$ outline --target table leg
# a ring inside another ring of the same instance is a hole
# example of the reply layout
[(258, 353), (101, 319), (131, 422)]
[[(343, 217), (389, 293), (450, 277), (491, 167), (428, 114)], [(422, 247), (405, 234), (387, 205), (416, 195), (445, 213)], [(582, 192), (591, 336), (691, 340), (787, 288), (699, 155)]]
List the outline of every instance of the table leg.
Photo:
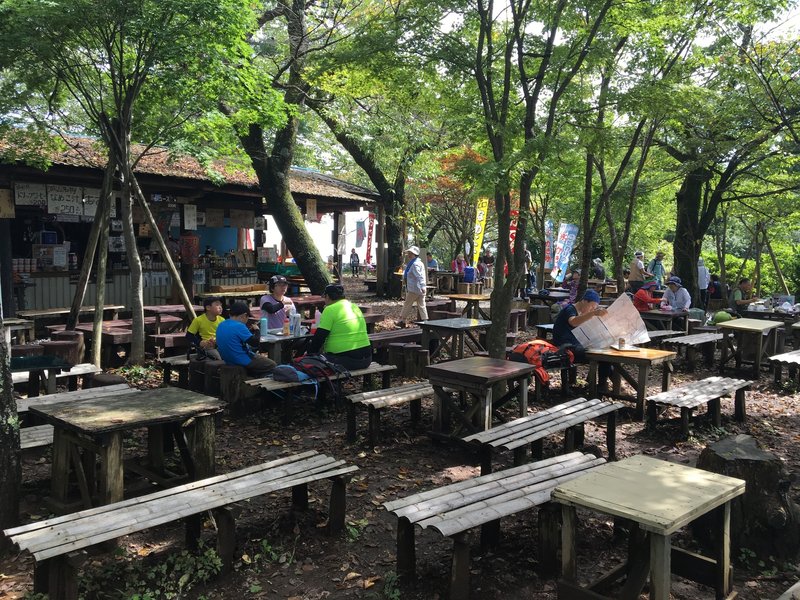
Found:
[(650, 532), (650, 600), (670, 600), (671, 561), (670, 536), (657, 534)]
[(483, 396), (480, 400), (481, 404), (480, 409), (480, 416), (479, 431), (485, 431), (491, 428), (492, 408), (492, 390), (490, 386), (485, 392)]
[(282, 344), (279, 342), (275, 342), (270, 345), (268, 351), (271, 359), (277, 364), (282, 364)]
[(528, 389), (531, 382), (531, 377), (525, 377), (520, 381), (518, 394), (519, 402), (519, 414), (521, 418), (527, 416), (528, 410)]
[(465, 335), (463, 331), (459, 331), (454, 335), (455, 359), (464, 359), (465, 339)]
[(46, 394), (54, 394), (56, 391), (56, 377), (58, 370), (56, 369), (50, 369), (47, 371), (47, 375)]
[(649, 364), (641, 364), (639, 368), (637, 384), (637, 389), (635, 417), (636, 420), (644, 420), (644, 408), (647, 389), (647, 384), (649, 373)]
[(444, 390), (441, 386), (434, 386), (433, 409), (433, 431), (441, 433), (445, 433), (448, 420), (446, 402), (443, 397), (446, 392)]
[(663, 370), (662, 373), (662, 391), (668, 391), (670, 387), (671, 381), (671, 376), (674, 370), (674, 366), (671, 360), (666, 360), (662, 365)]
[(760, 375), (761, 361), (762, 360), (763, 344), (764, 335), (758, 332), (757, 337), (756, 352), (754, 358), (754, 379), (758, 379)]
[(720, 373), (724, 372), (725, 365), (728, 359), (729, 339), (729, 333), (726, 329), (722, 331), (723, 337), (722, 341), (721, 354)]
[(194, 418), (193, 433), (191, 440), (191, 451), (194, 461), (196, 479), (201, 479), (215, 475), (215, 424), (213, 415), (205, 415)]
[(68, 491), (70, 460), (70, 448), (71, 444), (68, 435), (61, 429), (55, 426), (54, 433), (52, 451), (51, 480), (51, 495), (54, 500), (59, 503), (66, 504)]
[(108, 434), (99, 444), (100, 467), (100, 477), (99, 486), (100, 504), (104, 505), (121, 501), (124, 495), (123, 490), (123, 446), (122, 441), (123, 435), (121, 431), (117, 431)]
[(719, 533), (715, 557), (716, 563), (715, 587), (717, 600), (727, 598), (731, 591), (732, 585), (732, 574), (730, 560), (730, 502), (726, 502), (724, 505), (719, 507), (714, 511), (715, 527)]
[(562, 505), (561, 552), (561, 566), (562, 578), (567, 581), (572, 582), (577, 581), (576, 529), (577, 523), (576, 509), (573, 506)]
[(589, 363), (588, 383), (589, 389), (589, 394), (590, 398), (597, 398), (597, 379), (598, 365), (597, 361), (592, 359)]

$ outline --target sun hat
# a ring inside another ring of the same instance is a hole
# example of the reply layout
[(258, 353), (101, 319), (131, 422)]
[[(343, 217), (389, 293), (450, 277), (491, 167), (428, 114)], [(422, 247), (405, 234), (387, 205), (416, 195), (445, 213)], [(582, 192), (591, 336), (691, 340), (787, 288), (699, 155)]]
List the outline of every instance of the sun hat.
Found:
[(641, 287), (643, 289), (649, 289), (657, 286), (656, 282), (654, 281), (649, 281), (644, 283)]
[(584, 294), (582, 300), (589, 302), (594, 302), (599, 304), (600, 300), (600, 296), (597, 291), (593, 290), (587, 290)]
[(670, 284), (674, 284), (678, 286), (682, 286), (682, 281), (679, 277), (675, 276), (671, 276), (666, 283)]
[(644, 256), (644, 253), (641, 251), (636, 251), (634, 254), (635, 257), (640, 257)]
[(412, 245), (406, 251), (406, 252), (410, 252), (417, 256), (419, 256), (420, 252), (420, 250), (418, 246)]

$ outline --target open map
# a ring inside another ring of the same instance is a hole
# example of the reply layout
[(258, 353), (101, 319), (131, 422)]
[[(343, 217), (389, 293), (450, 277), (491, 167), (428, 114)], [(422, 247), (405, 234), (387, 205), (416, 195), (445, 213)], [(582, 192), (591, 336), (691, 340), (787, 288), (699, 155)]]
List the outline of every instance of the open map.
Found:
[(627, 294), (621, 294), (608, 309), (607, 314), (601, 317), (595, 316), (583, 324), (575, 328), (572, 332), (580, 343), (587, 349), (598, 349), (607, 348), (612, 344), (616, 344), (620, 338), (624, 338), (626, 345), (631, 345), (644, 343), (650, 340), (645, 324)]

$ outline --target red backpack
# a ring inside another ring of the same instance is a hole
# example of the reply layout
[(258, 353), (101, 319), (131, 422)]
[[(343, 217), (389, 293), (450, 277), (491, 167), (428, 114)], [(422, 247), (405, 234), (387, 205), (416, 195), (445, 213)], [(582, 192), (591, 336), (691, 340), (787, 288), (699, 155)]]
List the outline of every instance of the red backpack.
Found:
[(574, 355), (571, 350), (562, 350), (547, 341), (539, 339), (536, 339), (516, 345), (509, 354), (509, 360), (531, 364), (536, 367), (534, 373), (538, 380), (545, 385), (549, 384), (549, 375), (546, 368), (566, 368), (574, 363)]

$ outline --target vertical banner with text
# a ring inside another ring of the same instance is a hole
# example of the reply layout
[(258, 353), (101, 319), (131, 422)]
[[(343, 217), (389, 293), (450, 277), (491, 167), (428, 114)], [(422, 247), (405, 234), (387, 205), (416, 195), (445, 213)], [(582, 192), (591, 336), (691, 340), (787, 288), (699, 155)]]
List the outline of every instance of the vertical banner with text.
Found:
[(481, 253), (482, 245), (484, 237), (487, 218), (488, 206), (489, 198), (479, 198), (477, 201), (477, 206), (474, 233), (474, 239), (473, 248), (474, 248), (472, 264), (474, 267), (478, 264)]
[[(519, 211), (511, 209), (510, 213), (510, 217), (511, 217), (509, 229), (509, 251), (511, 255), (513, 255), (515, 243)], [(508, 261), (504, 266), (504, 275), (508, 277)]]
[(369, 213), (369, 216), (367, 230), (367, 241), (366, 256), (365, 260), (366, 264), (372, 264), (372, 245), (375, 215), (374, 213)]
[(556, 245), (553, 268), (550, 274), (556, 282), (560, 282), (564, 280), (569, 263), (572, 251), (574, 247), (578, 232), (577, 225), (561, 223), (559, 229), (558, 237)]
[(544, 269), (552, 269), (554, 265), (553, 255), (554, 251), (554, 247), (553, 222), (550, 220), (546, 220), (544, 232), (545, 239), (544, 258)]

